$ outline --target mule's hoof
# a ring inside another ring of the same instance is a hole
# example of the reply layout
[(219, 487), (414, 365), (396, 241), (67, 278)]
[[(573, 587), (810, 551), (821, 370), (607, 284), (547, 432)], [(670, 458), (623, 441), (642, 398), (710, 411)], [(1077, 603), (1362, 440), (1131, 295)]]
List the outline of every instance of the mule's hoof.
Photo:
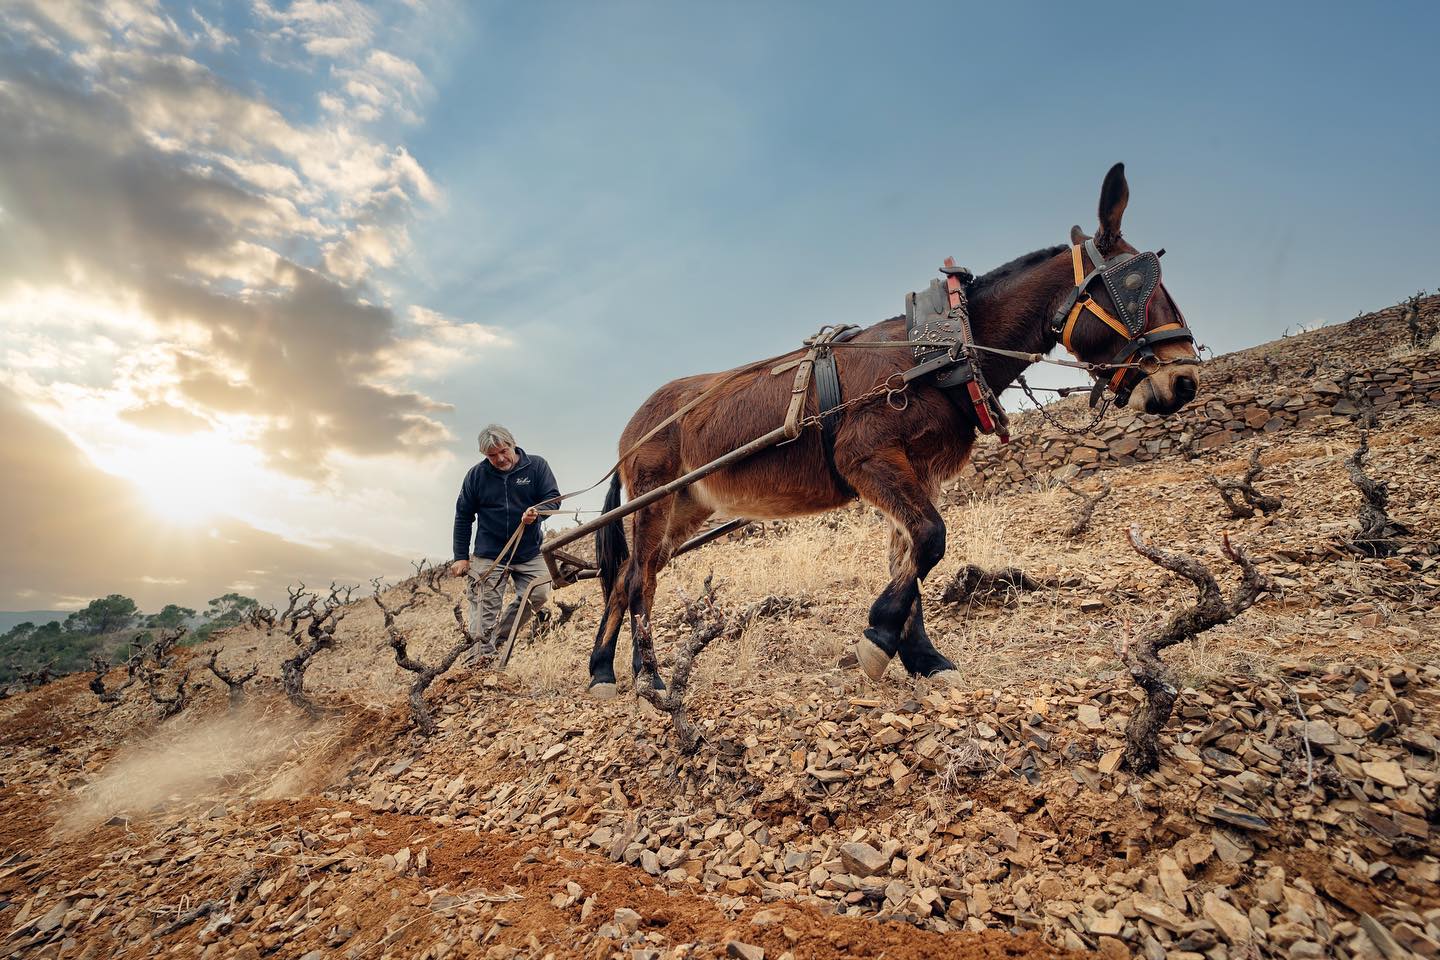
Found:
[(930, 675), (928, 679), (933, 685), (960, 688), (964, 683), (964, 677), (957, 669), (947, 669), (939, 671)]
[(617, 684), (613, 682), (592, 684), (589, 688), (588, 693), (591, 698), (598, 700), (614, 700), (617, 696)]
[[(652, 689), (664, 693), (667, 689), (665, 682), (657, 675), (648, 675)], [(637, 689), (642, 685), (644, 679), (647, 675), (642, 673), (635, 677), (635, 685)]]
[(881, 680), (891, 658), (882, 648), (867, 637), (862, 637), (857, 643), (855, 652), (861, 668), (867, 677), (873, 681)]

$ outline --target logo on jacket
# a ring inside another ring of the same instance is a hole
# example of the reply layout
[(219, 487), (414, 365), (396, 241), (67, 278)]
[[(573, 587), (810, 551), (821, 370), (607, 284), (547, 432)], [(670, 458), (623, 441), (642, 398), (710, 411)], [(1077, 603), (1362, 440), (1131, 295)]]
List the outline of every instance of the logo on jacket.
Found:
[(517, 486), (522, 485), (526, 485), (530, 483), (530, 477), (522, 477), (515, 480)]

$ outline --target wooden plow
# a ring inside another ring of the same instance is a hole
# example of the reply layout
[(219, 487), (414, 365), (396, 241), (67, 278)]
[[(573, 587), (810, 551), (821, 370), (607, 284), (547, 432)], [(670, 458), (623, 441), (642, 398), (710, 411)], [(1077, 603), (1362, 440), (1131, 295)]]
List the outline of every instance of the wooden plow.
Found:
[[(583, 526), (568, 531), (542, 545), (541, 553), (551, 574), (551, 584), (556, 589), (582, 581), (597, 578), (600, 572), (598, 566), (561, 548), (607, 524), (637, 511), (659, 497), (646, 500), (642, 497), (603, 514)], [(678, 556), (714, 541), (751, 523), (750, 519), (741, 517), (726, 520), (694, 536), (675, 551), (674, 556)], [(503, 671), (507, 666), (518, 637), (521, 617), (517, 616), (503, 645), (499, 650), (496, 669)], [(530, 594), (541, 582), (536, 581), (529, 584), (519, 598), (522, 605), (528, 602)], [(672, 493), (686, 484), (671, 488)]]
[[(543, 542), (541, 551), (555, 589), (598, 577), (600, 573), (597, 565), (562, 548), (661, 499), (689, 486), (720, 469), (791, 438), (788, 423), (672, 481), (576, 527)], [(711, 542), (750, 523), (749, 518), (733, 518), (696, 535), (678, 548), (675, 557)], [(504, 671), (512, 654), (522, 618), (517, 615), (499, 652), (496, 669)], [(520, 597), (522, 608), (539, 582), (530, 583)]]

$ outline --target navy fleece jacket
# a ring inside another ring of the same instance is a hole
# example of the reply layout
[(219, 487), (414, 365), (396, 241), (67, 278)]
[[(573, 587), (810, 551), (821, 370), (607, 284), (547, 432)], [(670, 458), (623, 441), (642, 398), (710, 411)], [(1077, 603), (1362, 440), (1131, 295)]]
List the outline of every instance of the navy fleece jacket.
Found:
[[(554, 508), (558, 506), (560, 492), (552, 471), (543, 457), (527, 455), (522, 448), (516, 447), (517, 463), (510, 471), (501, 473), (485, 459), (472, 467), (465, 476), (456, 505), (453, 540), (454, 560), (468, 559), (469, 554), (488, 559), (498, 556), (520, 522), (521, 516), (528, 507)], [(537, 521), (526, 528), (511, 558), (511, 562), (526, 562), (539, 554), (541, 541), (541, 522)], [(473, 550), (469, 549), (472, 524), (475, 528)]]

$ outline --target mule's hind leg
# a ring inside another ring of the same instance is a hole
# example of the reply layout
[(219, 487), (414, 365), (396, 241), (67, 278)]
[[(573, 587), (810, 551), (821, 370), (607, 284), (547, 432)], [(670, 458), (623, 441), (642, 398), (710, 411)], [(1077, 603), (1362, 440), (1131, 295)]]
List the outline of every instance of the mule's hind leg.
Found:
[(589, 664), (590, 679), (589, 694), (598, 699), (613, 699), (617, 693), (614, 659), (619, 632), (622, 628), (629, 603), (628, 591), (624, 587), (633, 558), (629, 558), (621, 567), (616, 585), (607, 599), (606, 604), (597, 633)]
[(633, 647), (633, 663), (637, 687), (647, 675), (655, 689), (662, 689), (654, 647), (650, 619), (658, 572), (666, 560), (665, 538), (674, 504), (674, 497), (667, 497), (643, 509), (635, 515), (632, 560), (623, 583), (629, 607)]
[[(649, 616), (654, 607), (659, 573), (665, 568), (680, 546), (700, 529), (712, 514), (712, 509), (696, 500), (689, 492), (681, 490), (670, 498), (670, 509), (665, 519), (665, 532), (658, 549), (652, 554), (647, 554), (648, 562), (642, 574), (640, 605), (632, 608), (645, 611), (645, 633), (653, 647), (653, 630), (649, 629)], [(632, 662), (634, 676), (638, 679), (644, 671), (642, 633), (637, 631), (634, 635)], [(651, 673), (655, 690), (664, 690), (665, 685), (656, 667)]]
[(919, 612), (919, 582), (943, 557), (945, 546), (945, 527), (925, 488), (901, 450), (877, 451), (848, 472), (846, 478), (859, 495), (887, 515), (895, 526), (898, 541), (892, 541), (890, 582), (872, 605), (869, 615), (869, 625), (856, 649), (863, 670), (873, 679), (881, 677), (890, 659), (900, 650), (915, 621), (924, 624)]

